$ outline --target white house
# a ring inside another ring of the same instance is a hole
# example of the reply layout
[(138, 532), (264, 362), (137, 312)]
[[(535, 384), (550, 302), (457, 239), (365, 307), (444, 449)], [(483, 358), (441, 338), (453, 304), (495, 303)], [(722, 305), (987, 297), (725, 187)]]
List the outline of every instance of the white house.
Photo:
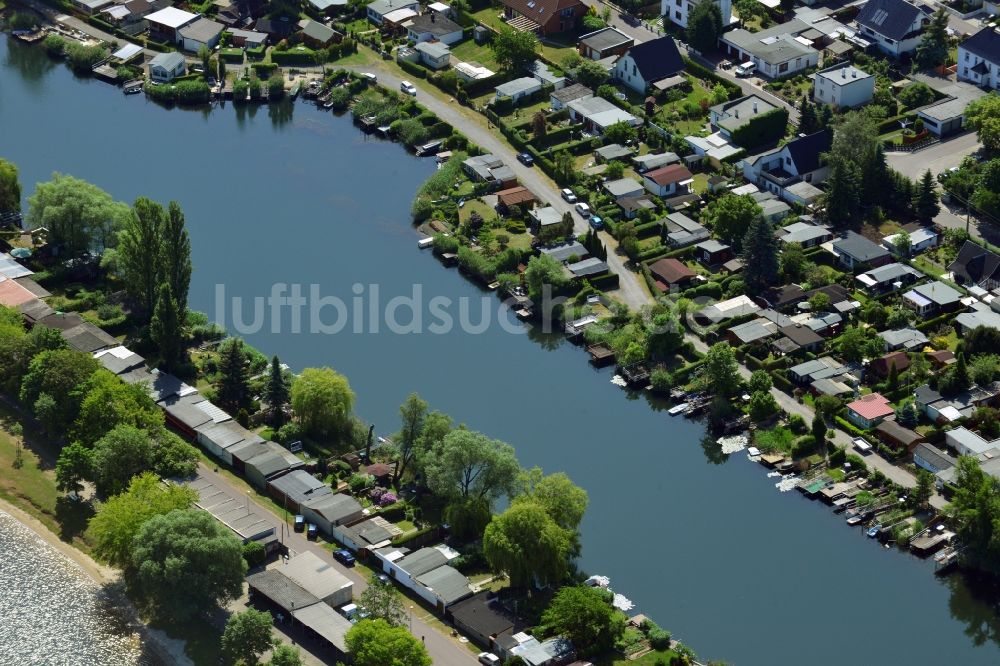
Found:
[(1000, 33), (993, 28), (986, 27), (960, 44), (958, 48), (958, 78), (985, 87), (1000, 90)]
[(828, 130), (822, 130), (813, 134), (797, 138), (781, 147), (767, 152), (746, 158), (739, 163), (743, 170), (744, 176), (749, 182), (786, 200), (795, 201), (795, 197), (788, 194), (785, 190), (796, 183), (804, 182), (814, 184), (819, 183), (826, 179), (829, 169), (820, 159), (821, 154), (829, 151), (832, 144), (832, 133)]
[[(933, 229), (922, 227), (908, 233), (910, 245), (910, 254), (917, 254), (927, 249), (935, 247), (938, 243), (938, 235)], [(899, 233), (884, 237), (881, 244), (888, 249), (894, 255), (900, 255), (902, 250), (898, 245), (903, 236)]]
[(419, 53), (421, 61), (429, 67), (433, 69), (441, 69), (446, 67), (450, 64), (451, 52), (448, 46), (441, 42), (419, 42), (414, 48)]
[(614, 65), (613, 77), (640, 94), (645, 94), (648, 87), (656, 82), (676, 75), (684, 69), (684, 63), (676, 44), (672, 38), (666, 36), (632, 46)]
[[(681, 27), (686, 29), (689, 14), (691, 9), (699, 0), (661, 0), (661, 16), (667, 19)], [(731, 0), (713, 0), (719, 6), (722, 18), (722, 24), (724, 27), (728, 25), (732, 22), (732, 4)]]
[(690, 193), (693, 180), (693, 175), (683, 164), (671, 164), (653, 170), (643, 174), (643, 184), (650, 193), (663, 197), (667, 197)]
[(367, 6), (366, 13), (369, 20), (376, 25), (381, 25), (386, 15), (392, 12), (402, 9), (408, 10), (416, 14), (419, 9), (419, 3), (413, 0), (376, 0)]
[(800, 19), (796, 18), (791, 20), (754, 33), (740, 28), (727, 32), (720, 37), (721, 45), (728, 56), (736, 62), (750, 61), (756, 65), (756, 74), (768, 78), (778, 78), (788, 76), (818, 64), (819, 52), (813, 45), (812, 41), (803, 35), (813, 29), (811, 25)]
[(897, 57), (915, 50), (921, 39), (923, 28), (929, 21), (929, 16), (916, 6), (905, 0), (868, 0), (859, 13), (856, 20), (862, 38), (872, 42), (884, 53)]
[(818, 72), (814, 76), (813, 97), (814, 101), (820, 104), (828, 104), (840, 108), (849, 108), (858, 107), (869, 103), (873, 99), (875, 84), (875, 77), (849, 64), (838, 64)]
[(462, 27), (445, 16), (436, 12), (431, 12), (416, 17), (406, 24), (408, 39), (418, 43), (428, 41), (437, 40), (445, 44), (450, 45), (457, 43), (464, 37)]
[(512, 101), (516, 104), (523, 98), (533, 94), (541, 90), (543, 84), (533, 77), (521, 77), (510, 81), (500, 85), (495, 88), (496, 99), (500, 99), (504, 97), (510, 97)]
[(637, 126), (641, 123), (635, 116), (603, 98), (599, 97), (586, 97), (572, 101), (567, 105), (570, 112), (570, 117), (573, 122), (582, 122), (587, 130), (602, 133), (610, 126), (619, 122), (624, 122), (632, 126)]
[(419, 579), (432, 572), (446, 565), (460, 554), (448, 546), (442, 544), (434, 547), (425, 547), (411, 553), (391, 546), (375, 550), (374, 554), (382, 564), (384, 573), (401, 585), (410, 589), (429, 601), (433, 605), (437, 606), (437, 600), (434, 596), (428, 595), (427, 584), (422, 584)]
[(159, 83), (169, 82), (176, 78), (185, 74), (185, 61), (183, 55), (177, 52), (170, 52), (168, 53), (160, 53), (153, 57), (149, 64), (149, 71), (151, 80)]
[(221, 23), (205, 18), (199, 19), (179, 29), (178, 33), (183, 49), (192, 52), (197, 52), (203, 46), (211, 50), (217, 45), (225, 26)]

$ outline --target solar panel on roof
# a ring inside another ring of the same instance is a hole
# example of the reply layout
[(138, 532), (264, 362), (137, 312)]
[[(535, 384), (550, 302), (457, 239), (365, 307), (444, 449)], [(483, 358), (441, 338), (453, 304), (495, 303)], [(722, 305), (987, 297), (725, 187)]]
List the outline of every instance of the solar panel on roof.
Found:
[(876, 25), (882, 25), (885, 20), (888, 16), (888, 11), (884, 9), (878, 9), (875, 13), (873, 17), (872, 22)]

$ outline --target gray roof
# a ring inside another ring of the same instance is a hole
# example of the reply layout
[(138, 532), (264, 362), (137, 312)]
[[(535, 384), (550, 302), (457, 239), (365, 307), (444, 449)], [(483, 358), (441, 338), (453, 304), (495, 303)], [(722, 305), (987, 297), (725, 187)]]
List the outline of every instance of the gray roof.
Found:
[(711, 107), (710, 111), (717, 114), (716, 124), (731, 131), (741, 127), (757, 116), (765, 114), (779, 108), (760, 97), (754, 94), (734, 100), (725, 102)]
[(561, 223), (563, 215), (552, 206), (547, 206), (542, 208), (536, 208), (529, 211), (529, 215), (538, 221), (539, 225), (544, 227), (549, 225)]
[(541, 83), (536, 79), (532, 77), (521, 77), (497, 86), (495, 90), (498, 96), (512, 96), (517, 94), (541, 89)]
[(710, 239), (699, 243), (695, 247), (710, 253), (714, 253), (729, 249), (729, 246), (715, 239)]
[(381, 16), (398, 9), (412, 7), (418, 4), (415, 0), (376, 0), (367, 5), (367, 9), (371, 10)]
[(417, 577), (416, 581), (431, 591), (447, 606), (471, 595), (473, 591), (470, 586), (468, 578), (452, 567), (445, 565)]
[(915, 286), (912, 290), (924, 297), (940, 306), (950, 305), (959, 302), (962, 297), (960, 293), (945, 283), (937, 281)]
[(322, 23), (311, 20), (306, 20), (301, 26), (301, 32), (310, 38), (323, 43), (329, 42), (335, 37), (336, 31)]
[(743, 29), (732, 30), (722, 35), (723, 39), (737, 46), (743, 51), (750, 53), (769, 63), (777, 63), (784, 62), (794, 57), (812, 54), (815, 50), (795, 42), (792, 38), (808, 31), (812, 27), (800, 19), (795, 18), (789, 21), (775, 25), (769, 28), (752, 33)]
[(825, 227), (804, 222), (796, 222), (779, 230), (780, 235), (780, 240), (787, 243), (805, 243), (811, 241), (830, 237), (831, 231)]
[(603, 188), (610, 194), (616, 198), (624, 196), (634, 195), (643, 190), (643, 186), (638, 182), (630, 178), (622, 178), (618, 180), (608, 181), (603, 184)]
[(311, 551), (303, 551), (286, 562), (280, 569), (282, 573), (309, 593), (322, 600), (347, 587), (353, 587), (353, 583), (335, 567), (331, 561), (325, 561)]
[(409, 30), (419, 34), (426, 33), (439, 37), (451, 34), (462, 30), (461, 26), (444, 16), (435, 12), (431, 12), (413, 18), (406, 27)]
[(680, 161), (680, 157), (675, 153), (669, 151), (664, 153), (649, 154), (633, 157), (632, 161), (640, 170), (649, 170), (675, 163)]
[(896, 281), (908, 275), (917, 278), (922, 277), (921, 273), (907, 265), (898, 262), (884, 265), (863, 273), (858, 277), (866, 276), (878, 284)]
[(613, 143), (599, 148), (594, 151), (597, 156), (607, 161), (629, 157), (633, 153), (632, 149), (626, 147), (616, 143)]
[[(291, 500), (298, 504), (332, 493), (331, 488), (321, 480), (317, 479), (303, 469), (291, 471), (269, 482), (269, 486), (286, 496)], [(249, 463), (255, 463), (256, 459), (252, 459)], [(277, 452), (272, 455), (278, 456)]]
[(591, 257), (572, 264), (567, 265), (567, 269), (574, 275), (578, 277), (584, 277), (592, 275), (599, 275), (609, 272), (609, 266), (603, 261), (597, 258)]
[(816, 73), (815, 76), (829, 80), (837, 85), (844, 85), (852, 82), (869, 78), (873, 76), (849, 63), (844, 63), (833, 66)]
[(838, 253), (844, 253), (861, 262), (866, 262), (883, 257), (888, 256), (889, 252), (883, 247), (874, 243), (865, 237), (852, 231), (848, 231), (844, 237), (834, 240), (833, 247)]
[(392, 538), (392, 533), (383, 526), (374, 520), (370, 519), (354, 525), (347, 529), (347, 533), (355, 537), (357, 540), (366, 542), (371, 545), (377, 545)]
[(163, 408), (172, 418), (190, 428), (193, 429), (213, 421), (207, 413), (195, 406), (204, 401), (204, 397), (195, 394), (181, 397), (173, 396), (162, 402)]
[(925, 384), (918, 387), (915, 392), (915, 399), (917, 403), (925, 405), (932, 404), (944, 398), (936, 389), (931, 388), (929, 384)]
[(567, 105), (577, 113), (585, 117), (591, 116), (608, 111), (621, 110), (616, 105), (601, 97), (593, 97), (582, 98), (574, 100)]
[(215, 21), (205, 18), (199, 18), (199, 19), (180, 29), (179, 33), (182, 37), (204, 43), (207, 43), (219, 35), (225, 29), (224, 25)]
[(319, 599), (282, 574), (281, 569), (272, 569), (246, 576), (250, 587), (266, 597), (286, 612), (291, 612), (292, 609), (302, 609), (312, 605), (320, 603)]
[(868, 0), (861, 9), (856, 19), (858, 24), (869, 28), (879, 34), (897, 41), (902, 40), (909, 32), (911, 25), (922, 12), (915, 5), (903, 0)]
[(332, 523), (336, 523), (361, 512), (362, 508), (359, 502), (349, 495), (337, 493), (327, 493), (307, 500), (304, 505), (319, 514)]
[(607, 27), (581, 36), (578, 43), (585, 45), (594, 50), (601, 51), (623, 45), (633, 43), (633, 38), (619, 31), (612, 27)]
[(432, 547), (424, 547), (417, 551), (406, 556), (395, 562), (395, 565), (415, 578), (446, 564), (449, 560), (439, 549)]
[(576, 240), (538, 248), (540, 252), (548, 255), (560, 262), (566, 261), (570, 256), (585, 257), (590, 254), (585, 247)]
[(928, 443), (921, 443), (916, 446), (913, 453), (914, 457), (919, 456), (939, 470), (947, 469), (954, 466), (956, 461), (950, 455)]
[(196, 390), (171, 374), (157, 370), (153, 370), (151, 374), (152, 378), (149, 387), (149, 393), (155, 402), (159, 402), (164, 400), (173, 396), (179, 396), (188, 395), (196, 392)]
[(921, 332), (912, 328), (904, 328), (900, 329), (884, 331), (877, 334), (891, 347), (897, 347), (901, 346), (908, 349), (926, 344), (928, 341), (927, 337)]
[(345, 637), (353, 625), (350, 621), (325, 603), (316, 603), (303, 608), (296, 608), (291, 615), (299, 622), (306, 626), (332, 644), (343, 654), (347, 654), (348, 650)]
[(785, 202), (778, 199), (769, 199), (759, 203), (762, 210), (762, 214), (766, 219), (783, 213), (787, 213), (791, 211), (791, 207)]
[(564, 104), (567, 104), (574, 100), (586, 97), (593, 96), (593, 91), (589, 88), (579, 83), (575, 83), (552, 92), (550, 97)]
[(451, 53), (449, 46), (441, 42), (421, 42), (414, 47), (416, 51), (423, 53), (432, 58), (443, 58)]
[(128, 350), (124, 346), (110, 350), (99, 352), (98, 361), (104, 368), (117, 375), (144, 366), (145, 362), (142, 357)]
[(773, 323), (765, 319), (758, 319), (732, 327), (728, 330), (743, 343), (749, 343), (775, 336), (778, 327)]

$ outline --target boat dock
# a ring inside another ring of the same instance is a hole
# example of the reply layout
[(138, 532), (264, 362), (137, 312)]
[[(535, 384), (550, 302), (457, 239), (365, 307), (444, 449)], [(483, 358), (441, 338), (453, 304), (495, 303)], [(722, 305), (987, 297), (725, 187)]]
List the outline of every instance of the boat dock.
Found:
[(939, 524), (933, 527), (929, 527), (919, 533), (910, 540), (909, 544), (911, 551), (920, 556), (925, 556), (929, 555), (950, 542), (955, 537), (955, 533), (947, 530), (943, 524)]
[(587, 347), (587, 351), (591, 358), (590, 361), (593, 365), (602, 366), (614, 362), (615, 358), (615, 352), (603, 344), (594, 344)]
[(571, 340), (578, 339), (584, 332), (586, 328), (598, 321), (597, 315), (590, 314), (565, 324), (565, 330), (567, 337)]
[(46, 37), (47, 31), (43, 28), (35, 31), (16, 30), (12, 32), (13, 36), (21, 41), (31, 44), (37, 43)]

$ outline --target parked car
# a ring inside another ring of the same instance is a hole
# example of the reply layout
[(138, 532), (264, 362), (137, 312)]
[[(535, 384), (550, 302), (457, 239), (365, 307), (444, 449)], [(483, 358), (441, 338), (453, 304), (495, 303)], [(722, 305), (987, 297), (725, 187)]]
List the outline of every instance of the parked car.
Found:
[(352, 553), (345, 549), (334, 551), (333, 556), (336, 561), (348, 567), (354, 566), (356, 559)]
[(589, 223), (592, 228), (596, 230), (600, 230), (604, 228), (604, 223), (603, 218), (597, 215), (592, 215), (590, 218)]
[(755, 73), (756, 69), (756, 65), (751, 61), (747, 61), (737, 66), (734, 73), (738, 77), (747, 77), (751, 76)]
[(400, 90), (405, 93), (409, 95), (416, 96), (417, 90), (415, 86), (410, 82), (405, 80), (400, 83)]
[(304, 516), (300, 515), (295, 515), (293, 528), (295, 532), (301, 532), (304, 530), (305, 526)]
[(564, 200), (570, 203), (576, 202), (577, 198), (570, 188), (565, 188), (561, 190), (561, 195)]
[(578, 213), (583, 217), (589, 217), (591, 213), (589, 206), (583, 202), (578, 202), (575, 207)]
[(517, 159), (523, 164), (529, 167), (533, 166), (534, 162), (534, 158), (530, 154), (526, 152), (522, 152), (517, 155)]
[(316, 524), (309, 523), (306, 530), (307, 538), (311, 540), (315, 540), (318, 535), (318, 530)]
[(478, 662), (486, 666), (498, 666), (501, 662), (500, 658), (494, 654), (489, 652), (481, 652), (478, 656)]
[(377, 78), (375, 74), (368, 72), (364, 72), (360, 75), (369, 81), (373, 83), (377, 83)]

